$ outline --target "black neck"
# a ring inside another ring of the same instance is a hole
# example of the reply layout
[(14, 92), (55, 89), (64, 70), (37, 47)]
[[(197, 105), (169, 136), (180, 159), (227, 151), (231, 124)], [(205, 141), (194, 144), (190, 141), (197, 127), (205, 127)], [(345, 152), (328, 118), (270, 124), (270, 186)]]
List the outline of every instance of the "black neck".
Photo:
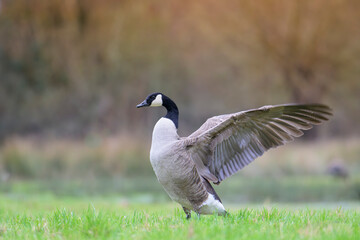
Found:
[(178, 124), (179, 112), (177, 107), (175, 103), (169, 98), (164, 95), (163, 96), (163, 106), (167, 109), (167, 113), (165, 117), (173, 121), (176, 127), (177, 128), (178, 128)]

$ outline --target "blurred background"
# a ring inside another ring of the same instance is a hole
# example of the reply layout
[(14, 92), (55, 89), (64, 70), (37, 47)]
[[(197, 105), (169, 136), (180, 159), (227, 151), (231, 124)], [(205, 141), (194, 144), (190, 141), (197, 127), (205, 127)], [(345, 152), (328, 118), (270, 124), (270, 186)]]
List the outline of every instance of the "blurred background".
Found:
[(116, 196), (133, 201), (156, 202), (169, 200), (152, 171), (149, 159), (152, 127), (165, 112), (161, 109), (135, 109), (137, 105), (151, 92), (163, 92), (176, 102), (180, 111), (179, 135), (185, 136), (198, 128), (208, 117), (272, 104), (316, 102), (328, 104), (335, 111), (331, 121), (306, 133), (304, 137), (286, 146), (271, 151), (216, 188), (226, 202), (331, 202), (360, 200), (360, 80), (360, 0), (261, 0), (257, 1), (239, 0), (220, 1), (212, 0), (150, 0), (146, 1), (114, 0), (0, 0), (0, 194), (11, 196), (26, 196), (34, 194), (47, 194), (57, 196)]

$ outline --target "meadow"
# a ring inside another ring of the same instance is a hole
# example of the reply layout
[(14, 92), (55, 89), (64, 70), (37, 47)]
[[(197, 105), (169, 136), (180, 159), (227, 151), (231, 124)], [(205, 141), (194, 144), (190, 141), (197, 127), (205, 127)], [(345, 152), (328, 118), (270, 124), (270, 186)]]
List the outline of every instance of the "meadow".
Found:
[[(0, 239), (360, 239), (360, 186), (358, 152), (359, 140), (337, 141), (328, 142), (297, 143), (271, 151), (232, 177), (215, 187), (231, 216), (226, 217), (193, 215), (191, 220), (187, 221), (179, 205), (170, 202), (148, 164), (147, 149), (127, 148), (126, 152), (119, 149), (111, 151), (113, 145), (106, 141), (74, 144), (48, 143), (43, 145), (21, 141), (13, 141), (3, 146), (1, 160), (4, 171), (0, 183)], [(340, 178), (329, 174), (328, 169), (332, 162), (340, 161), (348, 171), (348, 177)]]
[(171, 203), (157, 204), (149, 204), (129, 203), (116, 198), (59, 198), (48, 195), (25, 197), (2, 195), (0, 199), (0, 239), (360, 239), (360, 205), (355, 203), (345, 208), (337, 206), (321, 207), (310, 205), (279, 204), (275, 205), (232, 205), (229, 210), (230, 215), (226, 217), (193, 215), (191, 220), (186, 220), (183, 211), (176, 205)]

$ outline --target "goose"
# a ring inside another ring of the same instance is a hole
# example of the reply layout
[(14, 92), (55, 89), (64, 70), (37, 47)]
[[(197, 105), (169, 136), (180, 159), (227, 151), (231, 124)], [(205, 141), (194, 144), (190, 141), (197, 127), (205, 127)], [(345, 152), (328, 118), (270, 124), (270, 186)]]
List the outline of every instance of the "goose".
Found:
[(223, 216), (227, 213), (218, 195), (210, 183), (219, 184), (225, 179), (231, 176), (249, 164), (268, 150), (292, 141), (294, 137), (299, 137), (303, 134), (302, 130), (307, 130), (327, 120), (332, 115), (332, 111), (328, 106), (321, 104), (289, 104), (265, 106), (255, 109), (211, 117), (197, 130), (187, 137), (180, 138), (177, 132), (178, 127), (179, 111), (175, 102), (165, 95), (158, 92), (148, 95), (144, 101), (137, 105), (137, 108), (148, 107), (165, 107), (167, 111), (166, 115), (158, 120), (153, 129), (150, 153), (150, 161), (157, 178), (171, 199), (181, 205), (186, 215), (187, 219), (191, 218), (191, 210), (199, 215), (215, 214)]

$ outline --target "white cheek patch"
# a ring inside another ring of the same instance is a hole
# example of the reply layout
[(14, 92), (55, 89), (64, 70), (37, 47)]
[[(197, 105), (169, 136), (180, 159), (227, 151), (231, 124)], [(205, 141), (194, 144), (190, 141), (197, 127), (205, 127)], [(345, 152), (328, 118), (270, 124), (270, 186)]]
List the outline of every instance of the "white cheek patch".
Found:
[(162, 106), (163, 102), (162, 99), (162, 95), (160, 94), (158, 94), (154, 100), (152, 102), (150, 106), (153, 107)]

